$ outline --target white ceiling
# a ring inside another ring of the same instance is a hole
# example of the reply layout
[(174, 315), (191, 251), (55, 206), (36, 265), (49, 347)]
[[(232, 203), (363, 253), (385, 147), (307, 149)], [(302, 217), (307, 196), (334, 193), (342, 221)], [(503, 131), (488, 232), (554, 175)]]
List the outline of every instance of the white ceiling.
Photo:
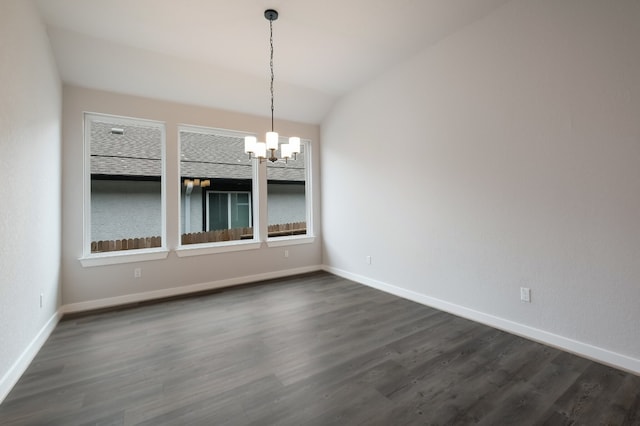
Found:
[(310, 123), (319, 123), (337, 99), (395, 64), (434, 44), (472, 22), (481, 18), (509, 0), (137, 0), (36, 0), (46, 24), (63, 81), (70, 84), (261, 115), (269, 115), (269, 24), (263, 15), (264, 9), (273, 8), (279, 10), (280, 18), (274, 22), (275, 117)]

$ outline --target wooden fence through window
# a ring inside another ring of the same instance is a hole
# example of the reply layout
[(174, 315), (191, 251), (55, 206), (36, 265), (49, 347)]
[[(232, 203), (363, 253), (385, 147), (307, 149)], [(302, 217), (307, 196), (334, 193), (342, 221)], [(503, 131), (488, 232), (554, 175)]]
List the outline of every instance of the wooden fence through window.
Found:
[(304, 235), (307, 231), (306, 226), (306, 222), (298, 222), (296, 223), (292, 223), (269, 225), (268, 228), (268, 237), (275, 237), (297, 235)]
[[(181, 236), (182, 245), (216, 242), (230, 241), (252, 239), (253, 237), (253, 227), (246, 228), (238, 228), (223, 230), (204, 232), (185, 234)], [(306, 222), (292, 223), (269, 225), (268, 230), (268, 237), (275, 237), (297, 235), (302, 235), (306, 234)]]
[(216, 242), (233, 241), (241, 239), (242, 235), (248, 234), (252, 234), (254, 228), (250, 227), (246, 227), (242, 228), (238, 228), (203, 232), (183, 234), (182, 233), (181, 240), (182, 245)]
[(140, 249), (161, 247), (161, 237), (155, 236), (156, 237), (135, 238), (131, 239), (113, 240), (95, 241), (91, 243), (91, 253), (116, 251)]
[[(182, 234), (181, 239), (181, 244), (183, 245), (230, 241), (249, 239), (253, 239), (253, 228), (250, 227), (203, 232)], [(141, 238), (101, 241), (96, 241), (91, 243), (91, 252), (95, 253), (128, 250), (161, 247), (161, 237), (147, 237)], [(291, 223), (270, 225), (268, 226), (268, 237), (276, 237), (306, 234), (306, 222)]]

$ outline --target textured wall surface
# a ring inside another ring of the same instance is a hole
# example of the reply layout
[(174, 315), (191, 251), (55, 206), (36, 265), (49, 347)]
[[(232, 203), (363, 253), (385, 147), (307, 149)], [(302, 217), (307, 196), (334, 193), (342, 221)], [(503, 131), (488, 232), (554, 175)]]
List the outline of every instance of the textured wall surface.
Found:
[[(0, 183), (0, 331), (0, 400), (5, 377), (12, 366), (56, 312), (59, 305), (59, 270), (61, 239), (61, 203), (60, 199), (61, 153), (60, 125), (61, 119), (61, 87), (45, 30), (31, 1), (3, 0), (0, 4)], [(43, 294), (43, 306), (40, 308), (40, 294)]]
[[(390, 71), (341, 100), (323, 124), (322, 178), (324, 261), (329, 266), (576, 341), (640, 361), (640, 340), (638, 336), (640, 288), (640, 101), (640, 2), (631, 0), (604, 2), (596, 0), (538, 1), (513, 0), (489, 15)], [(519, 287), (532, 288), (532, 304), (520, 303)], [(364, 258), (372, 255), (371, 266)]]

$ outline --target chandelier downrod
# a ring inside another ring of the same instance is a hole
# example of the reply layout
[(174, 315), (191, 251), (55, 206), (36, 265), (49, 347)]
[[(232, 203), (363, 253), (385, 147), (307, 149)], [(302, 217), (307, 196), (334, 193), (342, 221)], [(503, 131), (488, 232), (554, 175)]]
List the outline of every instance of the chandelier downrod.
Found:
[(277, 11), (269, 9), (270, 10), (265, 11), (265, 17), (269, 20), (270, 30), (270, 83), (271, 105), (271, 131), (274, 132), (274, 63), (273, 59), (274, 55), (273, 34), (273, 21), (277, 19), (278, 15)]

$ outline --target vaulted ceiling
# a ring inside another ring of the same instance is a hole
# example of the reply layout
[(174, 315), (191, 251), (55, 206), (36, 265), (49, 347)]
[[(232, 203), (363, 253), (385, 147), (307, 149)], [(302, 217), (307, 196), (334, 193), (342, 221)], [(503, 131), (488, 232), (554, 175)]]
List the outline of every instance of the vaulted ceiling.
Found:
[(69, 84), (260, 115), (269, 115), (269, 24), (263, 15), (264, 9), (275, 8), (281, 16), (274, 24), (275, 105), (277, 117), (309, 123), (320, 123), (337, 99), (405, 59), (449, 36), (468, 24), (485, 16), (509, 0), (235, 0), (37, 0), (49, 34), (62, 79)]

